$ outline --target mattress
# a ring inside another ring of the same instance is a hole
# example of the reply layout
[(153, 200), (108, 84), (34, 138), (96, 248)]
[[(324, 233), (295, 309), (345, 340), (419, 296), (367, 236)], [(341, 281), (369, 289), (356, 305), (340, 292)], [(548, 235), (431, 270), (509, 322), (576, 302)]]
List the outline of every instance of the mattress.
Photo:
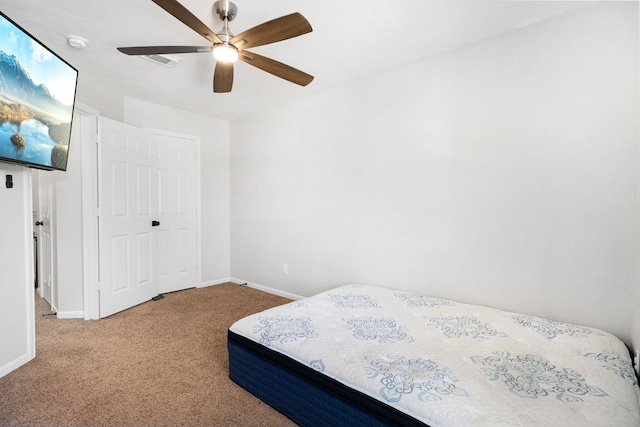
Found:
[(301, 425), (423, 425), (434, 427), (490, 426), (640, 427), (640, 391), (627, 348), (618, 338), (601, 330), (480, 306), (470, 305), (418, 294), (362, 285), (348, 285), (243, 318), (229, 328), (229, 360), (232, 379)]

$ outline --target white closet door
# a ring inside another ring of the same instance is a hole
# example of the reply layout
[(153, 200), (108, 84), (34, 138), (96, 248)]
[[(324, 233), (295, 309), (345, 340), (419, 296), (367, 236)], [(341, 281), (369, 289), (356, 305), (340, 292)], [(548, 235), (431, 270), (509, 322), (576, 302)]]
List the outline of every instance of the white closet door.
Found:
[(159, 293), (171, 292), (197, 286), (198, 282), (197, 265), (197, 176), (197, 142), (191, 139), (159, 133), (157, 137), (157, 150), (158, 218), (160, 223), (158, 232), (159, 236)]

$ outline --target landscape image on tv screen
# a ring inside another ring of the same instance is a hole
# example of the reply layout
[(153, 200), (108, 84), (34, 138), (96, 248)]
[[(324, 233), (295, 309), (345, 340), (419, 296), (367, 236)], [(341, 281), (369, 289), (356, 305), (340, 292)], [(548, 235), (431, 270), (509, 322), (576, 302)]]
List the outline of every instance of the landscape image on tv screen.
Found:
[(66, 170), (78, 71), (63, 60), (3, 14), (0, 12), (0, 161), (4, 161), (44, 169)]

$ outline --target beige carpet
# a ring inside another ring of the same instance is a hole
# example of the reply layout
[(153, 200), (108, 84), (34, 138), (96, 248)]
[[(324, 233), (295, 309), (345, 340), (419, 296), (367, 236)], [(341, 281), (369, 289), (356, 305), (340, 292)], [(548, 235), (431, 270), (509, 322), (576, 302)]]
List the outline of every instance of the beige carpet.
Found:
[(168, 294), (160, 301), (146, 303), (99, 321), (87, 321), (76, 319), (62, 320), (43, 315), (49, 307), (37, 296), (36, 335), (37, 358), (0, 379), (0, 425), (7, 426), (294, 426), (291, 421), (232, 382), (228, 376), (227, 329), (236, 319), (290, 301), (281, 297), (231, 283), (199, 289), (194, 289)]

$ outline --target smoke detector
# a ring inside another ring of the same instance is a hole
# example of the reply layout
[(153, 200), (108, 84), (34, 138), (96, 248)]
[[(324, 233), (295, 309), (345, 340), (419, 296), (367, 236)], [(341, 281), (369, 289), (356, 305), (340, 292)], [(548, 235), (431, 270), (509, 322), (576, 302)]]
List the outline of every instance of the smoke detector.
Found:
[(68, 35), (67, 38), (68, 44), (72, 47), (77, 49), (81, 49), (85, 48), (88, 44), (88, 40), (86, 38), (76, 35)]
[(178, 57), (162, 54), (153, 54), (151, 55), (141, 55), (142, 58), (155, 63), (168, 67), (172, 67), (183, 59)]

